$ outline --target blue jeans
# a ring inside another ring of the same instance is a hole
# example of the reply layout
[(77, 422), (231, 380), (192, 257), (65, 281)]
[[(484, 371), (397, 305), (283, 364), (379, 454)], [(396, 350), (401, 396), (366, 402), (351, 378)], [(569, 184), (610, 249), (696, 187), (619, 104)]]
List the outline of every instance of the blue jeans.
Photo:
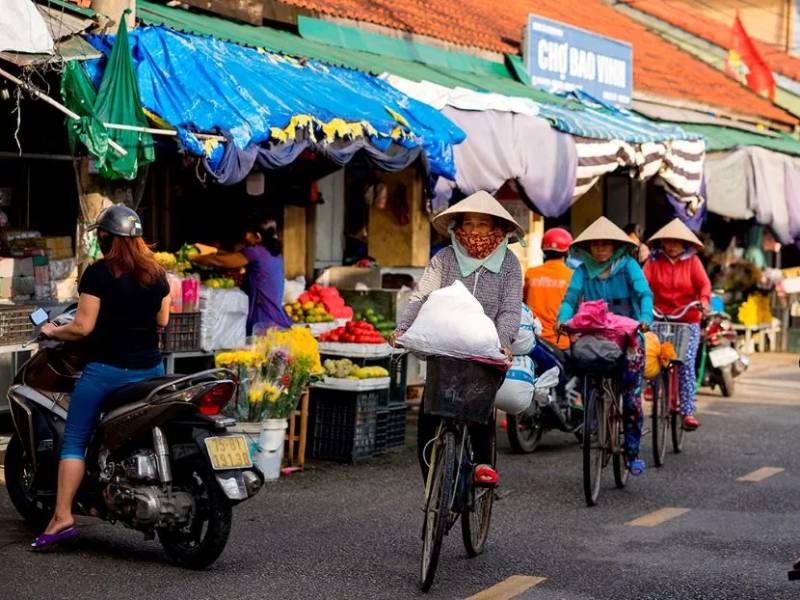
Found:
[(151, 369), (125, 369), (97, 362), (89, 364), (85, 367), (72, 395), (68, 412), (61, 455), (61, 459), (74, 459), (85, 460), (86, 449), (99, 418), (103, 401), (112, 393), (127, 385), (164, 375), (164, 366), (160, 363)]

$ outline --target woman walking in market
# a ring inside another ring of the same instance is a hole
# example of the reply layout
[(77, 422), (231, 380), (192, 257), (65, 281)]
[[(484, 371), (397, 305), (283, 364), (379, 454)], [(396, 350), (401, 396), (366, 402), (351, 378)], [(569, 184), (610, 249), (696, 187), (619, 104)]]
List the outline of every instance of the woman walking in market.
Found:
[[(509, 243), (524, 239), (524, 232), (509, 213), (487, 192), (479, 191), (439, 214), (433, 220), (433, 227), (451, 240), (451, 244), (435, 255), (426, 269), (392, 338), (392, 343), (411, 326), (429, 295), (434, 291), (460, 280), (482, 305), (485, 313), (495, 323), (504, 355), (511, 361), (511, 343), (520, 326), (522, 295), (522, 276), (519, 261), (508, 248)], [(470, 435), (478, 465), (475, 470), (476, 482), (485, 485), (495, 485), (499, 479), (492, 461), (492, 438), (494, 423), (485, 425), (470, 424)], [(427, 466), (423, 455), (427, 443), (435, 437), (438, 421), (437, 417), (425, 413), (423, 397), (418, 426), (418, 455), (424, 481), (427, 476)]]
[(246, 269), (246, 277), (244, 289), (249, 298), (249, 307), (246, 334), (251, 335), (272, 327), (289, 328), (293, 324), (283, 308), (284, 274), (284, 265), (282, 253), (282, 246), (277, 234), (276, 221), (253, 218), (245, 229), (242, 249), (236, 252), (221, 252), (209, 255), (196, 255), (191, 260), (197, 264), (227, 269)]
[[(583, 301), (604, 300), (612, 313), (633, 319), (641, 323), (643, 330), (648, 330), (653, 318), (653, 295), (637, 260), (631, 254), (631, 247), (636, 244), (618, 227), (605, 217), (600, 217), (572, 242), (572, 251), (583, 261), (573, 274), (558, 315), (559, 324), (565, 323), (574, 316)], [(629, 353), (623, 380), (623, 412), (625, 436), (625, 449), (629, 470), (632, 475), (641, 475), (646, 467), (645, 462), (638, 456), (643, 422), (641, 399), (644, 370), (644, 357), (641, 344), (633, 359)]]
[(164, 375), (158, 330), (168, 325), (170, 310), (170, 295), (165, 273), (142, 238), (143, 232), (140, 218), (132, 209), (122, 206), (113, 206), (102, 211), (92, 228), (98, 230), (98, 242), (104, 257), (87, 268), (80, 279), (77, 312), (73, 322), (62, 326), (46, 323), (41, 330), (42, 335), (61, 341), (86, 340), (87, 362), (71, 396), (64, 433), (59, 465), (55, 512), (45, 531), (32, 544), (33, 550), (42, 550), (77, 536), (72, 510), (74, 499), (85, 473), (85, 454), (100, 414), (103, 401), (111, 393), (127, 385)]
[[(691, 303), (700, 301), (707, 312), (710, 306), (711, 283), (697, 255), (703, 248), (703, 244), (687, 226), (676, 218), (651, 237), (648, 242), (653, 252), (643, 270), (653, 292), (655, 307), (665, 315), (675, 314)], [(695, 364), (699, 345), (702, 310), (692, 309), (680, 320), (690, 326), (691, 332), (687, 355), (680, 368), (680, 398), (683, 428), (689, 432), (701, 426), (695, 415), (696, 373)]]

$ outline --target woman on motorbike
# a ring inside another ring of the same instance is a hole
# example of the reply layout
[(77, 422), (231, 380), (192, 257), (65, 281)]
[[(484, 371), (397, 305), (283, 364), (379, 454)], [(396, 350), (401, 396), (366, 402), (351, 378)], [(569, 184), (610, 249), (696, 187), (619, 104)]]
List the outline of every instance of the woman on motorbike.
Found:
[(103, 400), (111, 393), (124, 386), (164, 374), (159, 344), (158, 329), (167, 326), (170, 308), (169, 288), (164, 270), (160, 267), (142, 238), (143, 232), (140, 218), (132, 209), (122, 206), (112, 206), (102, 212), (91, 229), (96, 229), (103, 258), (87, 268), (79, 283), (79, 298), (76, 316), (71, 323), (61, 326), (50, 323), (44, 325), (41, 332), (44, 336), (63, 341), (85, 340), (87, 362), (72, 394), (68, 411), (59, 466), (55, 512), (45, 531), (32, 544), (33, 549), (41, 549), (77, 536), (71, 507), (85, 472), (85, 453), (100, 414)]
[[(565, 323), (574, 316), (583, 301), (605, 300), (610, 312), (639, 321), (643, 330), (648, 330), (653, 318), (653, 299), (651, 290), (637, 261), (630, 252), (635, 243), (618, 227), (605, 217), (600, 217), (581, 234), (572, 244), (573, 252), (582, 260), (582, 264), (574, 271), (558, 316), (559, 325)], [(643, 422), (641, 398), (644, 369), (643, 353), (639, 352), (636, 364), (628, 364), (627, 372), (633, 374), (623, 380), (623, 411), (625, 435), (625, 448), (630, 474), (635, 475), (643, 474), (646, 464), (638, 455)]]
[[(451, 240), (451, 244), (434, 256), (426, 269), (392, 338), (392, 342), (411, 326), (430, 293), (438, 289), (452, 285), (456, 281), (461, 281), (480, 303), (486, 315), (494, 321), (504, 354), (511, 361), (511, 344), (520, 327), (522, 295), (522, 276), (519, 261), (508, 248), (509, 243), (523, 239), (525, 233), (509, 213), (487, 192), (479, 191), (439, 214), (433, 220), (433, 227)], [(484, 485), (497, 484), (498, 476), (492, 464), (492, 425), (473, 425), (469, 429), (478, 465), (475, 470), (476, 481)], [(418, 455), (424, 479), (427, 475), (427, 467), (423, 455), (425, 447), (435, 435), (439, 418), (425, 413), (423, 398), (418, 425)]]
[(703, 244), (686, 225), (676, 218), (651, 237), (648, 242), (653, 250), (650, 260), (645, 264), (644, 271), (653, 292), (655, 307), (666, 316), (678, 313), (686, 306), (697, 301), (702, 302), (703, 310), (691, 309), (680, 321), (690, 326), (691, 332), (687, 354), (680, 368), (680, 398), (683, 428), (689, 432), (696, 429), (701, 425), (694, 415), (696, 384), (695, 364), (699, 345), (702, 312), (710, 310), (711, 283), (697, 255), (703, 248)]

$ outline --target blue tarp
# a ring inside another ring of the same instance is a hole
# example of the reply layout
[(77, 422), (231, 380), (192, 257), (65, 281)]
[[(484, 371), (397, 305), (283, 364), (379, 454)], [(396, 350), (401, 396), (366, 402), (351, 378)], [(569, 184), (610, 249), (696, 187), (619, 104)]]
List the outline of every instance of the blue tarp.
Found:
[[(192, 153), (206, 156), (207, 167), (220, 178), (220, 170), (229, 170), (221, 179), (231, 184), (247, 175), (241, 167), (253, 162), (233, 154), (260, 155), (259, 164), (273, 168), (287, 164), (307, 148), (319, 151), (336, 162), (346, 162), (357, 150), (369, 145), (367, 157), (387, 169), (403, 168), (418, 156), (420, 147), (426, 152), (432, 175), (455, 179), (453, 146), (466, 137), (457, 126), (432, 107), (412, 99), (376, 77), (353, 70), (325, 65), (315, 61), (299, 61), (273, 53), (242, 47), (212, 38), (184, 34), (162, 27), (141, 27), (130, 33), (131, 52), (144, 108), (180, 131), (182, 141)], [(190, 132), (220, 132), (231, 138), (236, 150), (217, 148), (211, 151)], [(113, 36), (88, 36), (89, 41), (107, 56), (110, 52)], [(102, 59), (86, 64), (94, 81), (99, 81), (106, 60)], [(295, 139), (295, 130), (301, 130), (302, 135)]]

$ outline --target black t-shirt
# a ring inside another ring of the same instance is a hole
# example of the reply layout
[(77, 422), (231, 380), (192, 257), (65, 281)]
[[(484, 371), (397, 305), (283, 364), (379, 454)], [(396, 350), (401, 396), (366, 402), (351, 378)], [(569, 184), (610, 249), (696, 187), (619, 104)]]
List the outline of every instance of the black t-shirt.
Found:
[(124, 274), (115, 279), (104, 260), (100, 260), (87, 268), (80, 281), (78, 293), (91, 295), (100, 298), (100, 308), (95, 327), (87, 340), (88, 360), (127, 369), (147, 369), (155, 367), (161, 360), (158, 335), (157, 316), (163, 300), (170, 293), (166, 278), (161, 278), (153, 285), (146, 287), (139, 284), (131, 274)]

